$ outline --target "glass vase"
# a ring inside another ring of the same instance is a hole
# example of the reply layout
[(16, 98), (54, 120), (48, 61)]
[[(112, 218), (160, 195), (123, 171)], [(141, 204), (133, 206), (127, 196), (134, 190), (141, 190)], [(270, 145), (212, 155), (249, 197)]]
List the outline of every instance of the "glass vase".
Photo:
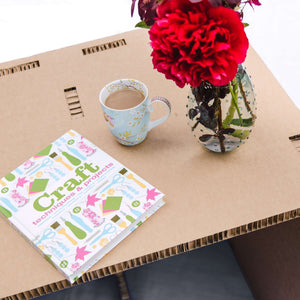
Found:
[(235, 77), (228, 85), (222, 86), (215, 86), (206, 81), (202, 82), (201, 86), (195, 87), (191, 87), (189, 91), (188, 98), (187, 111), (188, 123), (194, 136), (203, 146), (212, 151), (217, 152), (229, 152), (239, 147), (246, 142), (253, 128), (256, 117), (256, 101), (253, 86), (249, 75), (243, 65), (239, 65), (237, 73)]

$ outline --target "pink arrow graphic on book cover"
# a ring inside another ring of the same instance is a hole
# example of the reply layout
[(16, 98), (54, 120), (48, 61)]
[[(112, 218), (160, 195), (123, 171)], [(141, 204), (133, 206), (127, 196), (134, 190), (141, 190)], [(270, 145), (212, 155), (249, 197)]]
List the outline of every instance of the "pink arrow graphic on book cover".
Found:
[(96, 197), (96, 194), (93, 195), (88, 195), (87, 200), (86, 206), (88, 207), (89, 205), (91, 206), (95, 206), (95, 202), (99, 201), (100, 200), (102, 199)]
[(75, 262), (78, 259), (80, 259), (84, 261), (86, 255), (87, 255), (92, 252), (88, 251), (86, 251), (86, 246), (85, 246), (81, 248), (77, 247), (76, 251)]
[(159, 192), (155, 192), (155, 188), (154, 188), (150, 190), (148, 188), (147, 191), (147, 195), (146, 199), (147, 201), (150, 200), (155, 200), (155, 197), (160, 194)]
[(18, 180), (16, 187), (24, 187), (24, 184), (30, 181), (26, 180), (26, 177), (19, 177)]

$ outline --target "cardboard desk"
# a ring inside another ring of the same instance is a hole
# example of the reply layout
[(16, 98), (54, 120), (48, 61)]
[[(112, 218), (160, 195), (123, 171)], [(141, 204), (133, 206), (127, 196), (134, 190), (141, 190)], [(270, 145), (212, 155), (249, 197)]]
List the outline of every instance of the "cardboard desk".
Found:
[[(254, 51), (249, 49), (246, 65), (255, 85), (258, 107), (256, 125), (248, 142), (239, 149), (227, 154), (215, 154), (204, 149), (191, 134), (186, 117), (186, 99), (188, 88), (181, 89), (153, 69), (147, 30), (137, 30), (7, 63), (0, 65), (0, 87), (1, 115), (0, 124), (1, 156), (0, 177), (5, 175), (71, 128), (77, 131), (151, 183), (166, 194), (166, 205), (99, 262), (77, 282), (81, 283), (160, 259), (292, 219), (300, 216), (299, 184), (300, 164), (300, 155), (288, 137), (300, 132), (300, 113)], [(99, 90), (107, 83), (113, 80), (126, 77), (139, 79), (149, 86), (150, 96), (159, 95), (167, 97), (172, 103), (172, 112), (168, 121), (153, 130), (142, 144), (134, 147), (121, 146), (112, 137), (104, 121), (98, 99)], [(67, 282), (35, 249), (1, 218), (0, 223), (0, 298), (15, 299), (27, 299), (70, 286)], [(75, 98), (76, 108), (70, 100)]]

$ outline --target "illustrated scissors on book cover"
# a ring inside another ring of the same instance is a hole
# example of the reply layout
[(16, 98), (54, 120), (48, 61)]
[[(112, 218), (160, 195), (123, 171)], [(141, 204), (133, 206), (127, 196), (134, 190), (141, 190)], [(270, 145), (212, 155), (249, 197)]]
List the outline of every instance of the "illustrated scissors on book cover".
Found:
[(119, 174), (115, 174), (113, 177), (113, 178), (112, 182), (103, 189), (100, 193), (102, 193), (108, 189), (112, 186), (117, 183), (121, 183), (124, 182), (125, 179), (121, 174), (117, 173)]
[(109, 223), (105, 225), (103, 230), (101, 234), (94, 239), (90, 244), (91, 245), (98, 241), (101, 237), (107, 234), (111, 234), (115, 232), (116, 230), (116, 226), (115, 226), (110, 223)]
[(42, 161), (42, 164), (37, 168), (33, 170), (31, 170), (32, 172), (28, 175), (30, 176), (37, 172), (37, 170), (38, 170), (45, 167), (50, 166), (54, 163), (54, 161), (47, 157)]
[(39, 241), (35, 243), (37, 245), (41, 243), (43, 241), (47, 239), (52, 239), (56, 234), (52, 229), (48, 228), (46, 229), (45, 229), (42, 235), (42, 236)]

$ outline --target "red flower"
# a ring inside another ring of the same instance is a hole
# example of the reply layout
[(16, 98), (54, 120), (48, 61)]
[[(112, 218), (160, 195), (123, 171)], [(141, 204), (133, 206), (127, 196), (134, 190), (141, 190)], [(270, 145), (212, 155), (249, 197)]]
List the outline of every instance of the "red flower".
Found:
[(189, 84), (193, 86), (199, 86), (201, 82), (207, 80), (213, 85), (220, 86), (228, 84), (234, 77), (237, 71), (238, 64), (244, 61), (249, 44), (245, 33), (243, 24), (240, 20), (238, 13), (229, 8), (212, 6), (208, 0), (204, 0), (196, 3), (192, 3), (188, 0), (164, 0), (157, 8), (158, 17), (156, 21), (149, 31), (149, 33), (153, 50), (151, 54), (154, 68), (163, 73), (167, 79), (172, 79), (180, 87)]

